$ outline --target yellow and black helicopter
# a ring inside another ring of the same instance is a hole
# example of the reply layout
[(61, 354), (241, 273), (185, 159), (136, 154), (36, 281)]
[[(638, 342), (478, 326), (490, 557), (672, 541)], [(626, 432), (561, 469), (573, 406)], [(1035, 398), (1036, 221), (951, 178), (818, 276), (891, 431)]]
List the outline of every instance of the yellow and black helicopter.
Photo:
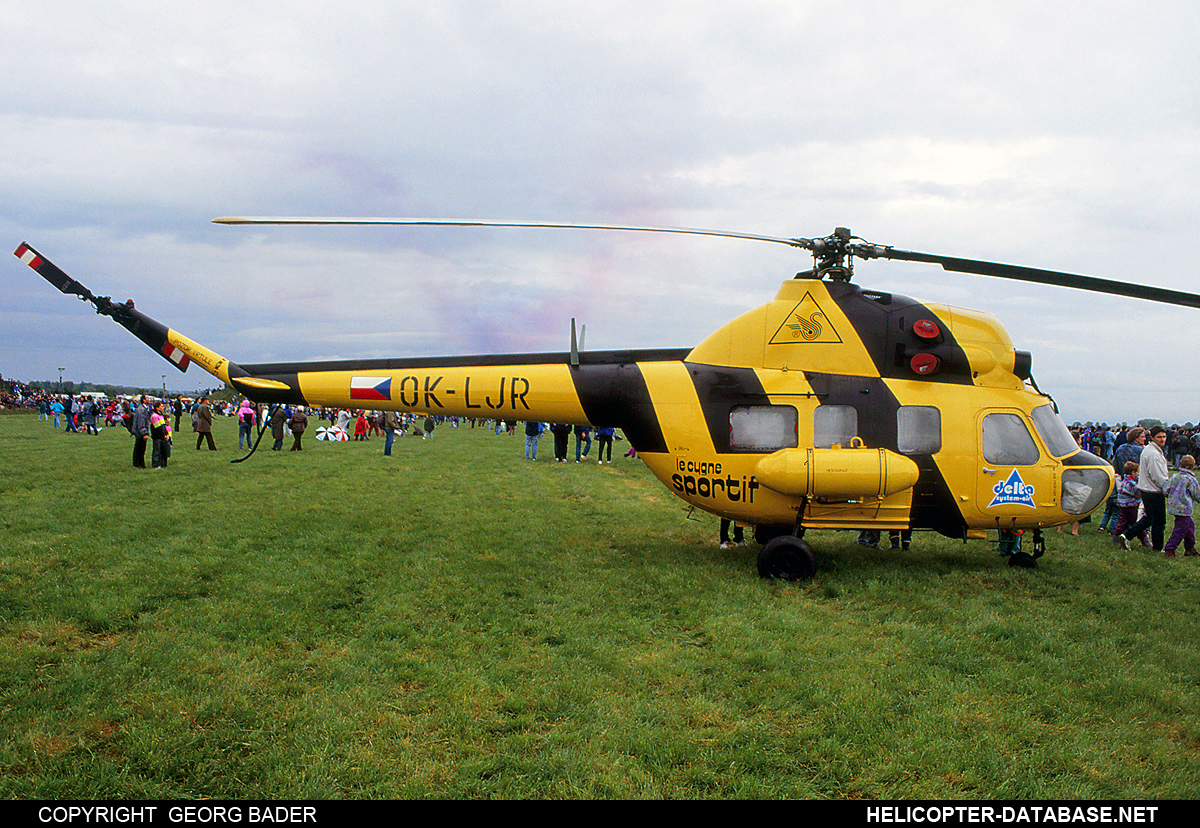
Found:
[[(62, 292), (77, 295), (120, 324), (184, 372), (192, 362), (255, 402), (399, 410), (440, 415), (619, 427), (655, 476), (689, 506), (756, 528), (759, 574), (796, 581), (815, 572), (814, 552), (802, 538), (806, 529), (933, 530), (952, 538), (984, 538), (992, 530), (1013, 565), (1033, 566), (1044, 551), (1043, 529), (1077, 520), (1103, 504), (1114, 483), (1110, 464), (1078, 447), (1050, 399), (1032, 381), (1030, 353), (1017, 349), (994, 315), (859, 288), (852, 282), (854, 258), (936, 263), (946, 270), (1050, 284), (1200, 308), (1200, 295), (1080, 275), (907, 251), (865, 242), (843, 227), (823, 238), (788, 238), (685, 228), (436, 219), (276, 218), (215, 218), (221, 224), (373, 224), (544, 227), (684, 233), (777, 242), (812, 252), (814, 267), (784, 282), (774, 299), (730, 321), (693, 348), (591, 352), (577, 349), (573, 326), (571, 352), (257, 364), (235, 363), (143, 314), (132, 305), (94, 295), (24, 242), (15, 254)], [(1032, 550), (1021, 551), (1021, 535), (1032, 530)]]

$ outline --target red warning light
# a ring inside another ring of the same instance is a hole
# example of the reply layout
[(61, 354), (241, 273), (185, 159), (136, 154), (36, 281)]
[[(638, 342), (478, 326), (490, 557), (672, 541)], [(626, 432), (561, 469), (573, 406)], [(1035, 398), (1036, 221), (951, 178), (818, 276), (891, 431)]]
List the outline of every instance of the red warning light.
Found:
[(927, 353), (914, 355), (910, 361), (910, 367), (917, 375), (929, 375), (937, 372), (940, 368), (940, 359), (936, 355)]
[(913, 324), (913, 331), (916, 336), (925, 340), (933, 340), (939, 338), (941, 334), (939, 326), (934, 322), (930, 320), (920, 320)]

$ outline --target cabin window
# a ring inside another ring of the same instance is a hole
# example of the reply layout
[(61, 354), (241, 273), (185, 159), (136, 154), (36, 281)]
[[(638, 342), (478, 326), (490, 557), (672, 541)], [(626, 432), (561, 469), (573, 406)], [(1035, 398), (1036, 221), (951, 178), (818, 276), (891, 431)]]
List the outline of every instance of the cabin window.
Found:
[(837, 405), (824, 405), (816, 407), (814, 418), (814, 447), (819, 448), (830, 448), (835, 444), (849, 448), (852, 440), (857, 436), (857, 411), (853, 406)]
[(1018, 415), (1007, 413), (993, 413), (985, 416), (982, 426), (982, 446), (984, 458), (987, 462), (999, 465), (1030, 465), (1038, 462), (1040, 455), (1038, 448), (1023, 420)]
[(739, 406), (730, 411), (730, 447), (735, 450), (746, 451), (772, 451), (798, 447), (798, 415), (795, 406), (786, 405), (782, 406)]
[(898, 409), (897, 416), (897, 448), (900, 453), (917, 455), (926, 454), (933, 454), (941, 450), (942, 440), (940, 410), (930, 406), (905, 406)]

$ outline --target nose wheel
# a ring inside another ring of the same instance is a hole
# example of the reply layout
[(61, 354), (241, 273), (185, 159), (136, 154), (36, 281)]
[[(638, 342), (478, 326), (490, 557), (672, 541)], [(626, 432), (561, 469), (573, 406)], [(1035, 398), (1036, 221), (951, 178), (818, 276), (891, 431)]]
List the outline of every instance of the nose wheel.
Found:
[(1022, 551), (1022, 541), (1023, 531), (999, 530), (999, 552), (1001, 556), (1009, 555), (1009, 566), (1025, 568), (1037, 568), (1037, 561), (1045, 552), (1045, 541), (1040, 529), (1034, 529), (1030, 553)]

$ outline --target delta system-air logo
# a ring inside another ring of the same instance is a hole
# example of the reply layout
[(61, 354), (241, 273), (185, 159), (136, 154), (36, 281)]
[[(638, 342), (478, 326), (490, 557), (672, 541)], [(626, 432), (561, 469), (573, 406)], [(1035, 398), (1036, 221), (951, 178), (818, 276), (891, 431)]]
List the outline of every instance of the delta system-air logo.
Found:
[(1013, 505), (1026, 506), (1030, 508), (1036, 508), (1033, 499), (1035, 491), (1033, 485), (1027, 484), (1023, 481), (1018, 471), (1015, 468), (1004, 482), (998, 483), (991, 488), (994, 494), (993, 500), (988, 504), (988, 508), (1004, 505)]

